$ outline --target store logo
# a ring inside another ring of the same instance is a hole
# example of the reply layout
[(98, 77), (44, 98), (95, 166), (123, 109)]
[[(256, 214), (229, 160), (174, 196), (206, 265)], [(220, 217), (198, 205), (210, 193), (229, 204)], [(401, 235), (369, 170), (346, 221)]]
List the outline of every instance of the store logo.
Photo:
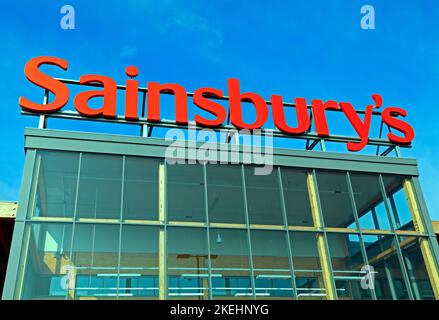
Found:
[[(203, 87), (196, 90), (193, 95), (193, 103), (199, 108), (211, 114), (214, 119), (208, 119), (196, 113), (194, 119), (197, 126), (211, 128), (219, 128), (226, 121), (227, 115), (226, 109), (211, 98), (218, 98), (228, 100), (230, 120), (234, 128), (250, 130), (261, 129), (266, 123), (269, 117), (269, 111), (268, 104), (271, 104), (273, 120), (277, 129), (288, 135), (301, 135), (307, 133), (311, 125), (311, 120), (308, 111), (306, 98), (295, 98), (295, 106), (297, 121), (297, 126), (291, 127), (287, 122), (284, 110), (283, 98), (279, 95), (272, 95), (268, 103), (258, 94), (249, 92), (241, 93), (239, 79), (227, 79), (228, 99), (222, 90), (208, 87)], [(373, 110), (382, 108), (383, 100), (379, 94), (372, 94), (374, 103), (366, 106), (362, 119), (350, 102), (338, 102), (331, 100), (324, 102), (318, 99), (311, 100), (311, 105), (317, 136), (322, 137), (329, 137), (329, 132), (325, 110), (338, 110), (342, 111), (358, 136), (358, 141), (349, 141), (346, 148), (350, 151), (360, 151), (366, 146), (368, 142)], [(69, 88), (60, 81), (40, 71), (39, 67), (45, 64), (58, 66), (64, 70), (68, 69), (68, 63), (65, 59), (43, 56), (31, 59), (25, 66), (24, 72), (29, 81), (52, 92), (56, 98), (51, 102), (46, 104), (35, 103), (24, 97), (19, 97), (19, 104), (22, 109), (37, 113), (52, 113), (58, 111), (68, 103), (70, 96)], [(86, 117), (102, 117), (111, 119), (116, 117), (117, 84), (112, 78), (102, 75), (89, 74), (80, 76), (80, 85), (87, 85), (97, 84), (103, 88), (99, 90), (89, 90), (78, 93), (74, 98), (73, 105), (79, 113)], [(189, 124), (188, 111), (188, 98), (185, 88), (177, 84), (160, 84), (156, 82), (148, 82), (147, 107), (147, 120), (151, 122), (160, 122), (160, 93), (166, 92), (175, 95), (175, 123), (184, 126)], [(399, 134), (388, 132), (387, 137), (393, 144), (410, 144), (414, 138), (414, 130), (408, 123), (398, 117), (407, 117), (407, 112), (401, 108), (393, 106), (382, 109), (381, 116), (383, 123), (392, 129), (397, 130)], [(130, 121), (138, 121), (138, 81), (133, 79), (140, 73), (137, 68), (129, 65), (126, 69), (126, 75), (130, 78), (126, 80), (124, 118)], [(255, 120), (250, 123), (245, 121), (243, 117), (243, 102), (251, 103), (255, 112)], [(104, 98), (101, 108), (91, 108), (87, 103), (92, 99), (98, 97)]]

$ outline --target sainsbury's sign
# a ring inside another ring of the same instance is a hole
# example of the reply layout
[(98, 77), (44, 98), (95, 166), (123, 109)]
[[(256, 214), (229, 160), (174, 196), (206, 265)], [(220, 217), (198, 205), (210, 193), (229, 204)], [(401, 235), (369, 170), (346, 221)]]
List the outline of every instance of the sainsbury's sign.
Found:
[[(374, 105), (366, 105), (362, 119), (350, 102), (339, 102), (332, 100), (324, 101), (317, 99), (311, 100), (311, 106), (316, 134), (320, 137), (329, 137), (329, 132), (325, 110), (341, 110), (358, 135), (358, 141), (349, 141), (346, 148), (350, 151), (359, 151), (367, 145), (371, 126), (371, 121), (374, 110), (381, 109), (381, 121), (394, 131), (388, 133), (387, 137), (390, 142), (401, 145), (410, 144), (414, 138), (414, 130), (406, 121), (400, 119), (407, 116), (407, 112), (401, 108), (393, 106), (382, 108), (383, 100), (379, 94), (372, 94)], [(56, 112), (64, 107), (68, 103), (70, 96), (69, 88), (62, 82), (38, 70), (41, 65), (55, 65), (67, 71), (68, 61), (57, 57), (41, 56), (32, 59), (26, 63), (24, 71), (27, 78), (30, 82), (51, 92), (55, 98), (50, 103), (42, 104), (33, 102), (22, 95), (19, 99), (19, 104), (23, 110), (43, 114)], [(87, 74), (80, 77), (79, 83), (83, 85), (98, 84), (103, 88), (99, 90), (85, 90), (79, 93), (74, 97), (73, 104), (78, 113), (85, 117), (93, 117), (116, 118), (117, 83), (111, 78), (103, 75)], [(241, 93), (239, 79), (227, 79), (230, 122), (235, 128), (248, 130), (261, 129), (267, 121), (270, 112), (266, 101), (258, 94), (249, 92)], [(175, 97), (175, 122), (179, 125), (188, 125), (188, 96), (185, 88), (177, 84), (160, 84), (156, 82), (147, 82), (147, 112), (146, 119), (150, 122), (160, 122), (160, 93), (172, 93)], [(297, 119), (297, 125), (293, 127), (287, 124), (282, 96), (273, 94), (270, 98), (271, 110), (275, 127), (283, 133), (289, 135), (303, 135), (310, 129), (311, 122), (306, 99), (298, 97), (294, 99)], [(208, 87), (203, 87), (196, 90), (192, 96), (193, 102), (197, 107), (210, 113), (213, 119), (208, 119), (198, 114), (193, 119), (197, 126), (212, 128), (220, 128), (227, 118), (227, 110), (221, 105), (213, 100), (226, 97), (222, 90)], [(139, 121), (138, 99), (139, 83), (134, 78), (140, 73), (135, 66), (129, 66), (125, 69), (127, 77), (125, 91), (125, 107), (124, 116), (127, 121)], [(255, 111), (255, 120), (251, 123), (244, 122), (242, 102), (248, 102), (252, 104)], [(87, 102), (96, 97), (103, 97), (103, 105), (99, 108), (91, 108)]]

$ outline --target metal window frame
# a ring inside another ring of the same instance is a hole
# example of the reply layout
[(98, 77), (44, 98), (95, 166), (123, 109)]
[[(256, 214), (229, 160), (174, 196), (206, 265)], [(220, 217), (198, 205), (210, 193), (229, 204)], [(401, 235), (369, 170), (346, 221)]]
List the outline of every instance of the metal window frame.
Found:
[[(25, 142), (26, 154), (24, 170), (16, 221), (6, 279), (3, 299), (19, 298), (18, 281), (22, 257), (21, 252), (26, 249), (26, 222), (68, 222), (72, 224), (72, 237), (70, 253), (73, 249), (73, 240), (76, 225), (86, 223), (119, 224), (119, 249), (122, 241), (122, 230), (124, 225), (154, 225), (163, 230), (163, 238), (166, 243), (166, 226), (182, 226), (201, 227), (206, 230), (209, 260), (209, 298), (212, 299), (212, 289), (209, 228), (225, 227), (246, 230), (249, 247), (249, 260), (251, 270), (253, 298), (256, 298), (254, 279), (253, 257), (251, 250), (251, 230), (277, 230), (286, 234), (287, 245), (292, 281), (293, 293), (297, 297), (297, 288), (295, 282), (295, 272), (292, 255), (291, 241), (288, 241), (291, 231), (310, 232), (318, 234), (322, 239), (321, 249), (325, 251), (330, 262), (327, 271), (331, 275), (328, 287), (335, 291), (331, 298), (337, 298), (326, 233), (352, 233), (359, 234), (363, 258), (367, 257), (364, 246), (363, 234), (391, 235), (397, 242), (398, 236), (408, 233), (395, 230), (390, 214), (390, 209), (384, 188), (381, 173), (404, 175), (412, 181), (414, 193), (418, 204), (422, 222), (425, 227), (425, 237), (428, 241), (432, 254), (432, 263), (438, 266), (439, 250), (417, 176), (418, 172), (416, 161), (412, 159), (381, 157), (294, 150), (274, 149), (274, 165), (277, 173), (284, 224), (279, 226), (269, 226), (250, 224), (247, 201), (242, 145), (234, 149), (229, 148), (230, 152), (237, 152), (240, 160), (246, 224), (241, 225), (209, 223), (206, 164), (203, 165), (205, 206), (206, 206), (206, 222), (193, 225), (181, 222), (166, 221), (166, 192), (162, 191), (164, 198), (158, 201), (163, 205), (164, 218), (157, 221), (123, 221), (122, 216), (118, 219), (100, 219), (80, 222), (76, 217), (82, 154), (87, 152), (123, 156), (122, 193), (124, 186), (125, 157), (131, 155), (158, 158), (163, 158), (165, 150), (169, 143), (161, 139), (72, 132), (42, 129), (26, 129), (26, 138)], [(350, 230), (346, 229), (334, 230), (325, 227), (320, 205), (316, 173), (319, 168), (346, 172), (350, 197), (354, 202), (349, 172), (359, 172), (380, 174), (380, 186), (392, 231), (378, 230), (370, 230), (366, 232), (359, 227), (358, 214), (353, 208), (355, 221), (358, 230)], [(32, 184), (38, 150), (49, 150), (70, 151), (79, 153), (76, 193), (74, 216), (70, 218), (51, 218), (45, 219), (28, 217), (30, 200), (34, 198)], [(287, 220), (281, 173), (282, 167), (306, 168), (313, 178), (312, 187), (315, 193), (316, 209), (315, 214), (321, 219), (320, 225), (309, 227), (289, 226)], [(402, 269), (406, 274), (406, 267), (402, 258), (398, 242), (397, 252)], [(163, 183), (166, 187), (166, 165), (163, 164)], [(162, 298), (167, 298), (167, 294), (161, 294), (167, 289), (167, 285), (162, 286), (163, 290), (158, 291)], [(165, 278), (167, 278), (166, 254), (163, 261)], [(120, 269), (120, 249), (117, 268)], [(123, 198), (121, 204), (121, 214), (123, 210)], [(404, 281), (408, 280), (407, 273)], [(410, 284), (406, 287), (411, 290)]]
[(391, 208), (385, 187), (382, 175), (381, 173), (379, 176), (379, 185), (381, 192), (387, 215), (389, 220), (390, 226), (392, 233), (391, 237), (393, 237), (392, 246), (396, 248), (396, 252), (400, 267), (402, 272), (403, 278), (409, 299), (414, 301), (414, 297), (409, 277), (407, 270), (401, 250), (400, 243), (395, 231), (396, 230), (395, 225), (395, 221), (393, 220)]
[(286, 230), (287, 251), (290, 268), (292, 288), (293, 290), (293, 298), (297, 299), (298, 295), (297, 290), (296, 278), (292, 250), (290, 233), (287, 216), (287, 211), (285, 202), (285, 198), (283, 184), (282, 176), (280, 166), (275, 169), (277, 172), (277, 178), (279, 187), (281, 207), (284, 223), (284, 227)]
[(307, 182), (308, 194), (311, 206), (312, 215), (313, 215), (314, 226), (322, 232), (316, 234), (317, 240), (317, 247), (319, 255), (321, 268), (322, 268), (323, 279), (326, 290), (326, 298), (329, 300), (335, 300), (339, 297), (337, 295), (335, 281), (333, 276), (332, 261), (331, 261), (326, 230), (323, 217), (318, 185), (316, 175), (316, 171), (313, 169), (307, 173)]
[[(369, 264), (369, 262), (364, 242), (364, 238), (362, 230), (360, 226), (359, 220), (358, 211), (351, 181), (349, 172), (346, 172), (346, 181), (348, 189), (349, 196), (354, 216), (356, 227), (357, 225), (357, 229), (359, 232), (360, 248), (363, 260), (363, 263), (365, 263)], [(373, 300), (377, 300), (375, 289), (369, 289), (370, 292)]]

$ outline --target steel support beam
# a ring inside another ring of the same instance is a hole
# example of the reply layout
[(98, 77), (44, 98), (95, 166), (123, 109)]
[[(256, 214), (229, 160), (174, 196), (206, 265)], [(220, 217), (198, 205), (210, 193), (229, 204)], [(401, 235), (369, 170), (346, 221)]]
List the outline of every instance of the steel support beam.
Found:
[[(428, 238), (419, 238), (419, 243), (422, 254), (427, 271), (434, 294), (436, 300), (439, 300), (439, 269), (429, 242)], [(426, 234), (427, 230), (424, 222), (422, 218), (422, 214), (420, 208), (416, 199), (414, 188), (412, 183), (410, 179), (405, 179), (403, 183), (404, 192), (411, 212), (413, 217), (414, 226), (417, 231), (422, 234)]]
[(159, 299), (163, 300), (167, 299), (167, 294), (168, 289), (167, 280), (167, 261), (166, 238), (166, 226), (164, 225), (166, 221), (166, 208), (165, 203), (166, 199), (165, 194), (165, 165), (160, 163), (158, 172), (159, 178), (159, 221), (163, 224), (159, 230), (159, 282)]
[[(316, 238), (317, 243), (317, 247), (320, 259), (320, 264), (322, 269), (323, 279), (326, 290), (326, 296), (328, 300), (337, 300), (336, 287), (332, 275), (332, 271), (331, 262), (327, 245), (325, 235), (324, 233), (317, 233)], [(323, 219), (322, 219), (320, 203), (319, 202), (317, 185), (315, 179), (315, 172), (307, 172), (307, 186), (311, 207), (312, 215), (315, 227), (322, 230), (324, 229)]]

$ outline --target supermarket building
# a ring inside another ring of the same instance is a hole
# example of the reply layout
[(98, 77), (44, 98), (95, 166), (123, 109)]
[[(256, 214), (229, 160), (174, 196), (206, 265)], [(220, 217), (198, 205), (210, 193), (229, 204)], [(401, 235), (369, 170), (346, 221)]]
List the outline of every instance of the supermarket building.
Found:
[[(245, 146), (231, 141), (212, 146), (213, 153), (226, 149), (229, 155), (234, 155), (238, 161), (227, 165), (215, 163), (171, 164), (166, 161), (170, 141), (152, 136), (152, 129), (164, 124), (140, 119), (133, 123), (142, 129), (139, 136), (94, 133), (48, 129), (46, 121), (51, 118), (86, 120), (80, 113), (65, 111), (38, 114), (22, 111), (27, 115), (38, 115), (40, 128), (25, 128), (25, 163), (2, 299), (365, 299), (439, 299), (439, 248), (420, 185), (416, 160), (400, 156), (399, 146), (382, 138), (368, 140), (368, 144), (386, 151), (370, 155), (325, 151), (325, 144), (356, 140), (349, 137), (317, 137), (311, 134), (304, 136), (305, 150), (273, 148), (273, 170), (267, 175), (255, 175), (255, 169), (260, 164), (244, 162)], [(109, 121), (131, 126), (127, 120), (94, 118), (95, 121)], [(76, 85), (75, 80), (63, 80), (65, 84)], [(187, 147), (187, 159), (192, 156)], [(49, 102), (47, 90), (45, 103)]]

